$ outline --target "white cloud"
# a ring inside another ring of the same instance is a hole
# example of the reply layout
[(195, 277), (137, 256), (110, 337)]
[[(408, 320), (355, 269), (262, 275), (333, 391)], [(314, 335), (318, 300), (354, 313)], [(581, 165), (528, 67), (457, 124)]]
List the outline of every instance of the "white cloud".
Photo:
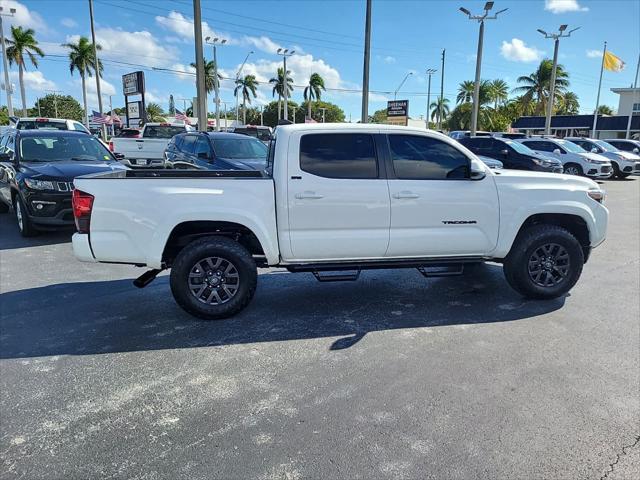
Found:
[(5, 23), (5, 32), (8, 31), (6, 24), (20, 26), (24, 28), (33, 28), (37, 33), (48, 30), (46, 24), (42, 18), (37, 12), (29, 10), (26, 6), (14, 0), (0, 0), (0, 7), (1, 5), (6, 13), (12, 8), (16, 9), (16, 13), (11, 17), (2, 18)]
[[(98, 110), (98, 102), (96, 82), (96, 77), (86, 77), (87, 97), (88, 108)], [(101, 93), (103, 97), (103, 110), (108, 110), (108, 103), (109, 101), (107, 97), (110, 95), (116, 95), (116, 91), (115, 86), (101, 77), (100, 83), (101, 89)], [(76, 90), (74, 97), (78, 98), (79, 102), (82, 103), (81, 78), (75, 78), (72, 83)]]
[(269, 53), (275, 54), (279, 48), (283, 48), (282, 46), (273, 41), (268, 37), (264, 36), (256, 37), (249, 36), (245, 36), (243, 39), (246, 44), (254, 47), (264, 52)]
[[(24, 82), (27, 95), (31, 91), (43, 92), (47, 90), (56, 90), (56, 85), (53, 81), (46, 79), (41, 71), (26, 71), (24, 74)], [(12, 70), (10, 73), (11, 84), (15, 84), (15, 89), (14, 94), (19, 94), (18, 72)]]
[[(102, 52), (98, 55), (104, 59), (118, 60), (152, 66), (166, 67), (175, 62), (178, 56), (178, 50), (173, 46), (164, 46), (162, 42), (148, 31), (128, 31), (110, 28), (101, 28), (96, 30), (97, 43), (102, 46)], [(77, 42), (79, 38), (78, 34), (67, 37), (67, 42)]]
[(603, 54), (603, 51), (599, 50), (595, 49), (597, 50), (587, 50), (586, 52), (586, 56), (589, 58), (602, 58)]
[[(180, 37), (183, 42), (192, 42), (194, 38), (194, 32), (193, 19), (188, 17), (177, 11), (172, 11), (166, 16), (156, 16), (155, 19), (157, 24), (166, 29), (174, 33)], [(227, 40), (227, 43), (232, 44), (236, 43), (235, 39), (231, 37), (231, 36), (215, 30), (205, 21), (202, 24), (202, 30), (203, 38), (210, 37), (214, 37), (223, 38)]]
[(78, 26), (78, 24), (75, 20), (71, 18), (65, 17), (59, 22), (65, 27), (70, 28), (74, 28)]
[(396, 58), (392, 56), (388, 55), (390, 56), (385, 56), (383, 59), (384, 63), (388, 64), (392, 64), (396, 63)]
[(508, 60), (519, 62), (530, 62), (539, 60), (544, 53), (534, 47), (528, 47), (521, 39), (513, 38), (510, 42), (504, 41), (502, 42), (501, 51), (502, 56)]
[(560, 14), (560, 13), (580, 11), (585, 12), (590, 8), (581, 6), (578, 2), (578, 0), (545, 0), (545, 10), (550, 11), (555, 14)]

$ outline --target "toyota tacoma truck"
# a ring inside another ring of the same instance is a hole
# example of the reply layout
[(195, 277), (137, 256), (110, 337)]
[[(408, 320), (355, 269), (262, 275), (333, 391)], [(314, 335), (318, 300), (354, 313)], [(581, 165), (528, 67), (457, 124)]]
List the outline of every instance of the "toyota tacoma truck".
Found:
[(164, 152), (172, 137), (178, 134), (194, 130), (192, 127), (183, 123), (146, 123), (139, 136), (134, 138), (122, 137), (113, 137), (109, 143), (109, 149), (113, 152), (119, 154), (122, 159), (120, 160), (125, 166), (136, 168), (164, 168), (165, 164)]
[(592, 249), (605, 240), (608, 217), (604, 191), (590, 179), (562, 174), (489, 169), (474, 154), (454, 140), (432, 131), (382, 125), (301, 124), (280, 126), (270, 145), (266, 171), (133, 170), (75, 178), (73, 206), (77, 231), (72, 238), (75, 257), (86, 262), (125, 263), (149, 268), (133, 283), (142, 288), (164, 269), (171, 269), (170, 288), (177, 303), (188, 312), (203, 319), (218, 319), (236, 314), (248, 305), (257, 287), (257, 267), (283, 267), (292, 272), (312, 272), (319, 281), (355, 280), (362, 269), (413, 267), (426, 276), (461, 274), (465, 265), (488, 261), (502, 263), (507, 282), (519, 293), (529, 298), (546, 299), (562, 296), (575, 285)]

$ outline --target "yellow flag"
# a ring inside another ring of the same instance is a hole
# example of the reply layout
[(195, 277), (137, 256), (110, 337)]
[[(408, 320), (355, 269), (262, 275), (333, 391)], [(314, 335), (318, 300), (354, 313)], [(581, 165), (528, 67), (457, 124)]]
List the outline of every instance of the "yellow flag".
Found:
[(612, 53), (608, 52), (605, 52), (604, 57), (604, 68), (610, 71), (619, 72), (623, 70), (625, 66), (625, 62), (624, 62), (618, 57)]

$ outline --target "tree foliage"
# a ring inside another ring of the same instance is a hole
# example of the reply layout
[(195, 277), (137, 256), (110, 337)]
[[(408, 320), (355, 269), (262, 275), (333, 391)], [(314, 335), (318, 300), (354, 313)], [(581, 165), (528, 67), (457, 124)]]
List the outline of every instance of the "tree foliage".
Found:
[(82, 121), (83, 115), (83, 110), (80, 104), (76, 99), (69, 95), (47, 94), (47, 95), (39, 99), (40, 111), (40, 115), (38, 112), (38, 101), (31, 110), (29, 108), (29, 115), (47, 117), (56, 117), (56, 103), (57, 105), (57, 112), (59, 118), (71, 119), (79, 121)]

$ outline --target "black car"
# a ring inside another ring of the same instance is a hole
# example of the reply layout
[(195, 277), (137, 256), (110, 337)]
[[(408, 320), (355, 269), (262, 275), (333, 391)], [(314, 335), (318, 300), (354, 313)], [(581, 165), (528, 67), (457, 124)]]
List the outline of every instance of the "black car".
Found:
[(165, 151), (165, 160), (168, 168), (204, 169), (209, 170), (265, 170), (268, 150), (267, 146), (257, 139), (245, 135), (222, 132), (189, 132), (176, 135), (171, 139)]
[(81, 175), (126, 169), (117, 159), (99, 140), (85, 133), (63, 130), (25, 130), (12, 129), (5, 131), (0, 142), (0, 212), (5, 213), (13, 206), (21, 234), (26, 237), (34, 235), (40, 230), (70, 227), (74, 225), (71, 201), (74, 178)]
[(561, 173), (563, 172), (563, 165), (559, 160), (549, 157), (544, 156), (535, 152), (521, 143), (510, 139), (490, 137), (467, 137), (459, 140), (460, 143), (477, 155), (480, 155), (496, 159), (502, 162), (505, 169), (512, 169)]

